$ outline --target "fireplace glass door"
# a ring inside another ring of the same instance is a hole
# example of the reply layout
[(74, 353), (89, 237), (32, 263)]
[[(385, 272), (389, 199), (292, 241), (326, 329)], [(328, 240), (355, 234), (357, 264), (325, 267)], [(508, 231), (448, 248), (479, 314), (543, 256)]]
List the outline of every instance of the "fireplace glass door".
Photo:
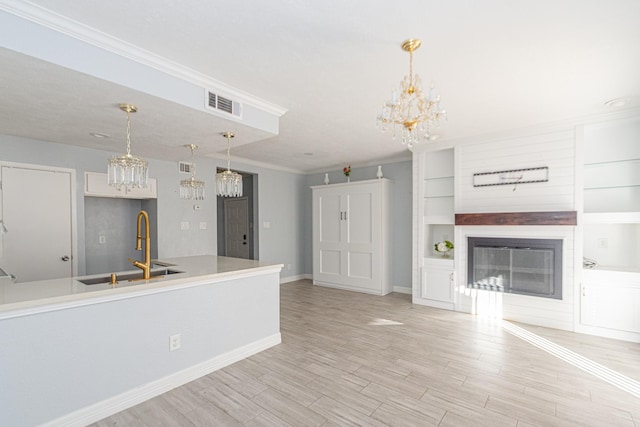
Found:
[(561, 270), (562, 240), (536, 239), (470, 238), (468, 240), (469, 248), (469, 274), (468, 287), (503, 292), (560, 299), (562, 298), (562, 279)]

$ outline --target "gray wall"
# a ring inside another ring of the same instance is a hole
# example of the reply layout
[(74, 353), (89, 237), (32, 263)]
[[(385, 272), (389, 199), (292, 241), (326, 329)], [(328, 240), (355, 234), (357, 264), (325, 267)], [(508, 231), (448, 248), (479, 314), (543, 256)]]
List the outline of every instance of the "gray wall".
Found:
[[(311, 186), (323, 184), (324, 174), (301, 175), (233, 161), (232, 166), (236, 169), (257, 175), (258, 213), (254, 226), (259, 242), (257, 252), (259, 260), (283, 264), (282, 278), (312, 274), (312, 237)], [(198, 178), (205, 181), (207, 192), (205, 200), (195, 202), (179, 199), (179, 182), (185, 175), (178, 172), (177, 162), (149, 159), (150, 176), (158, 179), (158, 197), (156, 206), (143, 203), (143, 207), (149, 211), (153, 230), (157, 229), (156, 244), (158, 258), (210, 254), (217, 255), (217, 203), (215, 195), (215, 169), (226, 165), (224, 160), (196, 158), (199, 170)], [(79, 275), (86, 274), (87, 256), (93, 256), (99, 248), (86, 248), (86, 241), (90, 246), (97, 226), (85, 223), (84, 171), (105, 172), (107, 158), (115, 153), (27, 139), (0, 134), (0, 161), (27, 163), (75, 169), (77, 174), (78, 266)], [(412, 186), (411, 161), (397, 163), (383, 164), (384, 177), (393, 180), (393, 237), (392, 246), (393, 286), (411, 287), (411, 198)], [(352, 181), (374, 179), (377, 170), (376, 166), (352, 169)], [(341, 170), (328, 172), (333, 183), (346, 181)], [(137, 217), (131, 213), (131, 217), (125, 220), (133, 228)], [(180, 222), (189, 222), (189, 230), (181, 230)], [(199, 229), (199, 222), (207, 222), (207, 230)], [(192, 209), (195, 204), (200, 205), (200, 210)], [(116, 210), (109, 215), (121, 215)]]
[[(258, 276), (220, 281), (132, 298), (126, 298), (0, 320), (0, 412), (0, 423), (4, 426), (35, 426), (81, 411), (73, 417), (75, 423), (58, 420), (53, 425), (79, 425), (84, 416), (94, 417), (97, 409), (105, 417), (113, 404), (122, 406), (126, 401), (174, 387), (225, 365), (280, 340), (279, 279), (277, 272), (268, 272)], [(181, 334), (181, 349), (169, 352), (169, 337), (174, 334)]]
[[(390, 242), (392, 258), (392, 286), (411, 288), (412, 254), (412, 161), (405, 161), (396, 163), (382, 164), (383, 175), (392, 181), (392, 242)], [(305, 196), (303, 212), (305, 224), (304, 240), (305, 262), (305, 269), (310, 275), (312, 272), (312, 194), (310, 186), (323, 185), (324, 173), (306, 175), (305, 188)], [(369, 167), (353, 168), (350, 177), (352, 182), (372, 179), (376, 178), (377, 166), (367, 166)], [(346, 182), (346, 178), (340, 170), (328, 171), (330, 183), (337, 183)]]
[[(198, 178), (205, 181), (207, 192), (206, 200), (196, 202), (179, 199), (179, 181), (186, 176), (178, 172), (177, 162), (149, 159), (150, 176), (157, 178), (158, 182), (157, 210), (148, 207), (152, 224), (157, 222), (157, 257), (161, 258), (207, 254), (217, 255), (217, 219), (215, 189), (215, 167), (227, 166), (224, 160), (196, 158), (199, 168)], [(304, 274), (303, 224), (299, 213), (304, 195), (304, 176), (240, 163), (233, 162), (234, 168), (258, 175), (259, 211), (255, 232), (259, 234), (259, 259), (270, 262), (284, 264), (283, 277)], [(24, 163), (75, 169), (77, 176), (76, 186), (78, 233), (77, 239), (78, 251), (78, 275), (86, 274), (84, 171), (105, 172), (107, 158), (115, 153), (27, 139), (0, 134), (0, 161)], [(271, 228), (264, 230), (260, 227), (266, 221), (271, 222)], [(189, 222), (189, 230), (181, 230), (181, 222)], [(199, 222), (207, 222), (206, 230), (199, 229)], [(131, 223), (135, 225), (136, 216), (132, 216)], [(199, 210), (192, 209), (195, 204), (200, 206)]]

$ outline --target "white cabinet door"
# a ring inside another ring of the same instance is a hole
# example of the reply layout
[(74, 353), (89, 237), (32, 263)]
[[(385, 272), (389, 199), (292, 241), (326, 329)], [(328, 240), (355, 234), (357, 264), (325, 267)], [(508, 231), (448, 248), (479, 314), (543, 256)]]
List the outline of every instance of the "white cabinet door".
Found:
[(317, 267), (316, 276), (320, 280), (338, 283), (343, 283), (342, 270), (342, 254), (346, 248), (346, 239), (343, 238), (344, 233), (343, 229), (344, 213), (342, 209), (342, 194), (331, 192), (319, 192), (315, 200), (316, 204), (317, 224), (313, 225), (317, 227), (316, 246), (317, 253), (313, 254), (317, 259)]
[(454, 303), (453, 277), (454, 273), (453, 267), (436, 265), (426, 265), (423, 269), (421, 288), (421, 298), (447, 303)]
[(155, 178), (148, 178), (148, 186), (145, 188), (128, 188), (122, 187), (118, 189), (109, 185), (108, 184), (107, 174), (92, 172), (85, 172), (85, 196), (105, 197), (126, 198), (142, 199), (157, 198), (157, 182)]
[(386, 211), (383, 207), (383, 186), (388, 185), (388, 181), (377, 180), (370, 182), (343, 184), (313, 188), (313, 244), (314, 282), (373, 293), (384, 294), (390, 292), (388, 267), (383, 258), (384, 215)]
[(345, 218), (342, 225), (346, 228), (347, 242), (344, 261), (346, 268), (343, 273), (350, 284), (360, 287), (373, 290), (380, 290), (379, 269), (375, 268), (379, 262), (380, 228), (381, 224), (380, 215), (380, 186), (359, 186), (355, 185), (347, 191), (343, 199), (345, 210)]
[(581, 323), (586, 325), (619, 330), (623, 331), (640, 333), (640, 287), (634, 286), (611, 286), (591, 284), (583, 284), (581, 299)]

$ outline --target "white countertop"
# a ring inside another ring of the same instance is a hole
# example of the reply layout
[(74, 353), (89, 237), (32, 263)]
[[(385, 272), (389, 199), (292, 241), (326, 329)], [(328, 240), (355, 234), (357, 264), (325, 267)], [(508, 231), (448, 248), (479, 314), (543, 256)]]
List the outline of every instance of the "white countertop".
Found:
[[(87, 285), (78, 280), (111, 275), (103, 274), (79, 277), (72, 277), (30, 282), (0, 284), (0, 319), (32, 314), (39, 312), (63, 309), (75, 306), (104, 302), (110, 300), (128, 298), (192, 286), (271, 272), (278, 272), (283, 268), (283, 264), (269, 264), (260, 261), (207, 255), (173, 258), (152, 261), (156, 264), (163, 264), (168, 266), (153, 268), (152, 271), (167, 268), (183, 272), (144, 280), (130, 281), (120, 281), (114, 286), (108, 283)], [(123, 272), (116, 272), (118, 276), (130, 273), (141, 273), (140, 268)]]

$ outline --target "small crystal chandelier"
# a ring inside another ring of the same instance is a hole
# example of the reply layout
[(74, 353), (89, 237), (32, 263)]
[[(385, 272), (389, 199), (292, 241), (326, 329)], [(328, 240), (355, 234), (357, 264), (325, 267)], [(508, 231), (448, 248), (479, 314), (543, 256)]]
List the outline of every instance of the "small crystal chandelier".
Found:
[(378, 125), (382, 124), (382, 132), (386, 131), (391, 124), (393, 132), (392, 137), (396, 138), (396, 125), (401, 125), (402, 144), (407, 144), (409, 148), (420, 142), (422, 138), (432, 140), (438, 137), (430, 132), (438, 127), (440, 118), (446, 117), (446, 112), (440, 108), (440, 95), (435, 95), (435, 88), (431, 85), (428, 98), (423, 92), (420, 78), (417, 74), (413, 76), (413, 52), (421, 46), (421, 39), (408, 39), (402, 43), (402, 49), (410, 54), (409, 69), (409, 75), (404, 77), (398, 89), (394, 89), (390, 100), (385, 102), (377, 119)]
[(114, 156), (109, 159), (108, 164), (108, 185), (116, 187), (119, 191), (123, 185), (128, 188), (134, 187), (141, 188), (146, 188), (148, 180), (148, 162), (138, 157), (131, 155), (130, 148), (130, 113), (135, 113), (137, 109), (136, 105), (126, 104), (120, 104), (119, 108), (127, 113), (126, 142), (127, 140), (126, 154), (119, 156)]
[(194, 144), (188, 144), (184, 146), (191, 149), (191, 162), (190, 167), (191, 177), (180, 181), (180, 199), (200, 200), (204, 200), (205, 190), (205, 183), (195, 179), (195, 175), (194, 150), (198, 148), (198, 146)]
[(227, 139), (228, 144), (227, 155), (227, 170), (216, 174), (216, 181), (217, 195), (225, 197), (241, 197), (243, 193), (242, 179), (242, 175), (239, 174), (230, 170), (230, 139), (235, 137), (234, 133), (229, 132), (225, 132), (220, 134)]

